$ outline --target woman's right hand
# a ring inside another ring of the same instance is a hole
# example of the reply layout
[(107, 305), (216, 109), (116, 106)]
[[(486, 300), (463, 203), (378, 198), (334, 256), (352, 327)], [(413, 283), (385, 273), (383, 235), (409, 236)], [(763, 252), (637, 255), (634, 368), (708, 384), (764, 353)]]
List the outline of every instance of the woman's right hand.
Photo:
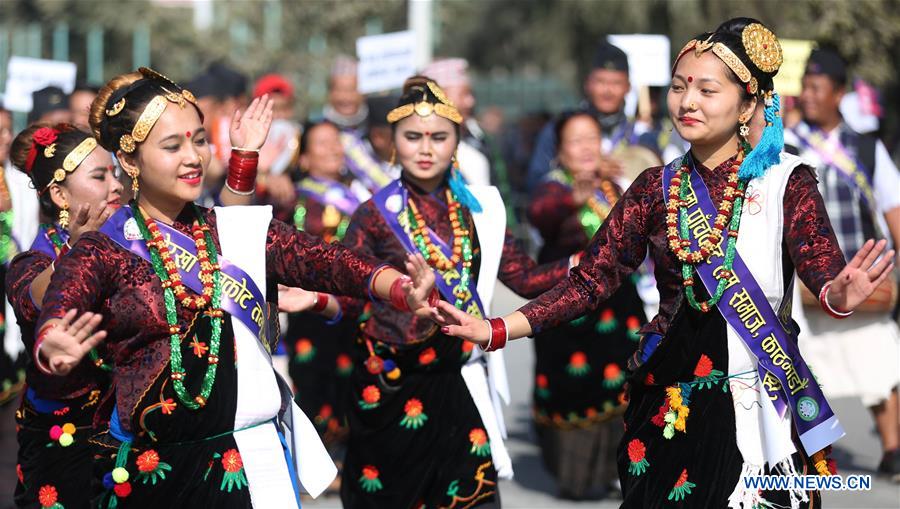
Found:
[(442, 324), (441, 331), (445, 334), (463, 339), (482, 346), (486, 346), (490, 340), (491, 330), (490, 326), (486, 320), (476, 318), (473, 316), (458, 309), (453, 305), (445, 301), (440, 301), (438, 305), (438, 309), (440, 317), (437, 321)]
[(93, 331), (102, 322), (102, 315), (90, 312), (84, 313), (76, 319), (77, 311), (72, 309), (60, 319), (47, 322), (51, 327), (44, 332), (40, 342), (38, 354), (47, 359), (49, 368), (53, 374), (62, 376), (67, 374), (80, 363), (82, 359), (106, 337), (106, 331)]
[(83, 233), (91, 231), (97, 231), (114, 212), (112, 208), (107, 206), (107, 202), (105, 200), (100, 203), (98, 207), (93, 207), (89, 204), (84, 204), (79, 207), (71, 220), (68, 228), (69, 236), (69, 244), (74, 245)]

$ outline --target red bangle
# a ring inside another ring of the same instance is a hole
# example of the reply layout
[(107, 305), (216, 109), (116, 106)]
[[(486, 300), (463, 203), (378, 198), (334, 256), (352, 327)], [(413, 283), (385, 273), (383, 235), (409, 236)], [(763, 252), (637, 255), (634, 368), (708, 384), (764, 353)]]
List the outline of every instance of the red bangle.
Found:
[(329, 296), (325, 293), (316, 292), (316, 301), (315, 305), (310, 309), (314, 312), (319, 313), (326, 309), (329, 301)]
[(488, 346), (481, 349), (486, 352), (492, 352), (504, 348), (508, 340), (508, 333), (506, 324), (503, 318), (492, 318), (488, 319), (491, 330), (491, 334)]
[(833, 282), (834, 281), (829, 281), (820, 289), (819, 298), (820, 305), (825, 312), (832, 317), (838, 319), (845, 319), (854, 313), (851, 311), (841, 311), (837, 310), (831, 306), (827, 299), (827, 294)]
[(56, 327), (56, 324), (46, 324), (41, 328), (36, 337), (33, 353), (34, 362), (39, 371), (48, 375), (53, 375), (53, 372), (41, 362), (40, 355), (40, 348), (44, 340), (46, 335), (49, 330)]
[(389, 293), (389, 301), (395, 308), (401, 311), (408, 312), (412, 311), (407, 300), (405, 293), (402, 286), (404, 282), (410, 281), (409, 276), (402, 275), (395, 280), (391, 285)]
[(232, 149), (231, 155), (229, 159), (228, 172), (226, 183), (229, 189), (238, 194), (251, 194), (254, 190), (257, 174), (257, 169), (259, 156), (258, 152), (247, 151)]

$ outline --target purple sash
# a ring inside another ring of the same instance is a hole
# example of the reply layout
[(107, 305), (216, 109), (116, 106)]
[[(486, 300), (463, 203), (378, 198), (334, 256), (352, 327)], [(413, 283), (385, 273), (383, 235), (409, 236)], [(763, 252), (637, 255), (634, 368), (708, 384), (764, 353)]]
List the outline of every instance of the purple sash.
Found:
[[(33, 242), (30, 249), (46, 254), (55, 260), (57, 256), (56, 248), (50, 239), (46, 229), (42, 226), (38, 229), (38, 233)], [(55, 226), (60, 237), (63, 242), (68, 242), (69, 236), (68, 232), (64, 230), (57, 225)]]
[[(221, 301), (221, 309), (238, 318), (265, 346), (269, 345), (268, 315), (267, 306), (261, 292), (251, 277), (241, 269), (220, 256), (219, 261), (222, 290)], [(198, 294), (202, 292), (203, 285), (199, 278), (200, 266), (193, 239), (165, 224), (158, 221), (156, 223), (179, 270), (184, 284)], [(150, 253), (133, 216), (130, 207), (124, 206), (111, 216), (99, 230), (127, 250), (150, 262)]]
[(319, 179), (312, 177), (306, 177), (297, 186), (297, 190), (300, 195), (313, 198), (323, 204), (328, 205), (332, 205), (338, 209), (343, 215), (350, 216), (359, 207), (359, 201), (353, 194), (348, 187), (338, 182)]
[[(413, 241), (410, 231), (407, 212), (408, 192), (399, 179), (393, 182), (374, 195), (372, 199), (388, 225), (408, 253), (417, 253), (418, 250)], [(458, 298), (453, 290), (459, 288), (461, 276), (461, 262), (454, 268), (444, 273), (435, 269), (436, 285), (441, 294), (448, 302), (455, 303)], [(467, 295), (463, 302), (461, 309), (467, 313), (478, 318), (484, 317), (484, 309), (473, 283), (474, 278), (470, 278), (467, 290)], [(448, 260), (452, 257), (452, 249), (438, 236), (429, 227), (427, 231), (431, 241), (437, 246)]]
[(356, 178), (362, 182), (365, 187), (374, 193), (391, 183), (391, 179), (382, 169), (380, 163), (373, 158), (363, 140), (355, 134), (348, 132), (342, 132), (340, 136), (345, 153), (345, 162), (347, 167)]
[[(723, 317), (757, 359), (760, 379), (778, 414), (783, 416), (789, 408), (800, 439), (808, 454), (812, 454), (835, 442), (844, 435), (844, 431), (800, 353), (794, 337), (787, 331), (738, 252), (737, 252), (733, 264), (734, 275), (717, 306)], [(689, 173), (692, 195), (687, 198), (689, 226), (693, 234), (691, 249), (696, 250), (700, 241), (709, 234), (716, 211), (704, 182), (695, 170)], [(724, 262), (724, 255), (720, 246), (706, 263), (696, 264), (696, 270), (706, 289), (712, 296), (718, 284), (715, 275)], [(662, 190), (665, 197), (676, 167), (682, 163), (680, 157), (665, 167), (662, 182)]]

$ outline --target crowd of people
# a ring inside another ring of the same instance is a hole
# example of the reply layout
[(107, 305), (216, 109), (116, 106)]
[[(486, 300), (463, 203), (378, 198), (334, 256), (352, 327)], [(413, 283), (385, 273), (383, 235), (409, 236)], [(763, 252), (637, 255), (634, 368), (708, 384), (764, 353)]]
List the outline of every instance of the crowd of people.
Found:
[[(28, 128), (14, 134), (9, 111), (0, 114), (0, 255), (6, 284), (0, 403), (16, 405), (18, 451), (15, 502), (19, 507), (299, 507), (302, 494), (339, 493), (345, 507), (500, 507), (499, 480), (512, 478), (516, 466), (506, 448), (503, 409), (510, 392), (502, 349), (510, 340), (533, 335), (533, 372), (532, 423), (544, 465), (557, 481), (558, 497), (580, 500), (619, 496), (624, 507), (818, 507), (816, 490), (751, 490), (739, 480), (747, 476), (836, 474), (830, 448), (844, 433), (826, 397), (858, 396), (871, 411), (883, 451), (878, 472), (900, 483), (900, 343), (894, 249), (900, 242), (900, 173), (881, 140), (848, 127), (839, 110), (850, 72), (839, 53), (824, 47), (811, 52), (797, 100), (778, 96), (772, 83), (784, 59), (776, 34), (756, 19), (736, 18), (688, 41), (675, 59), (670, 87), (637, 115), (626, 114), (630, 63), (621, 48), (601, 42), (584, 80), (580, 107), (502, 133), (496, 117), (479, 118), (468, 63), (462, 58), (439, 58), (408, 79), (399, 94), (361, 95), (353, 58), (335, 59), (322, 112), (300, 121), (292, 80), (276, 73), (250, 78), (224, 63), (215, 63), (182, 85), (147, 67), (115, 77), (101, 87), (78, 85), (70, 95), (52, 86), (34, 92)], [(497, 281), (531, 302), (509, 316), (490, 317)]]

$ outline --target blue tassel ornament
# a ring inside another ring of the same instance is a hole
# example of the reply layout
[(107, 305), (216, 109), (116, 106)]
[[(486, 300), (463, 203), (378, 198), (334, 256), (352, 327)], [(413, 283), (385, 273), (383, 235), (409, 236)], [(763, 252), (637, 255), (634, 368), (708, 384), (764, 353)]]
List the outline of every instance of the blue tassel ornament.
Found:
[(768, 168), (780, 162), (780, 155), (783, 150), (784, 144), (783, 123), (780, 114), (780, 96), (773, 91), (771, 98), (766, 100), (766, 106), (764, 112), (766, 124), (759, 143), (750, 153), (746, 155), (740, 168), (738, 176), (740, 180), (748, 180), (763, 176)]
[(473, 213), (479, 213), (483, 210), (480, 204), (473, 194), (468, 189), (466, 181), (459, 170), (456, 158), (455, 158), (450, 171), (449, 186), (459, 202)]

